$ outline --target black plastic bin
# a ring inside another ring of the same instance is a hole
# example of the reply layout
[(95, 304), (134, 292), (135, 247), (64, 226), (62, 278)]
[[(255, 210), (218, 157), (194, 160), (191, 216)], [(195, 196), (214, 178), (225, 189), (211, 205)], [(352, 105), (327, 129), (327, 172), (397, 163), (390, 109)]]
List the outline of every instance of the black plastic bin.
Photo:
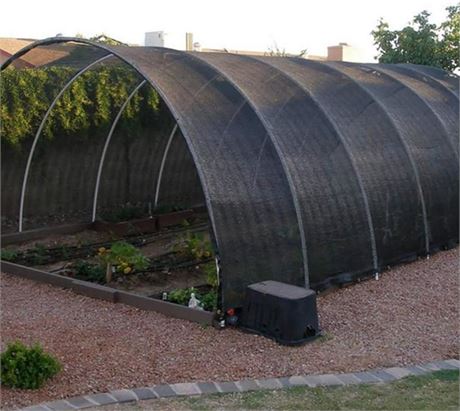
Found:
[(247, 286), (245, 300), (241, 316), (241, 324), (242, 328), (274, 339), (281, 344), (288, 345), (296, 345), (304, 343), (316, 337), (320, 334), (316, 303), (316, 293), (312, 290), (275, 281), (265, 281)]

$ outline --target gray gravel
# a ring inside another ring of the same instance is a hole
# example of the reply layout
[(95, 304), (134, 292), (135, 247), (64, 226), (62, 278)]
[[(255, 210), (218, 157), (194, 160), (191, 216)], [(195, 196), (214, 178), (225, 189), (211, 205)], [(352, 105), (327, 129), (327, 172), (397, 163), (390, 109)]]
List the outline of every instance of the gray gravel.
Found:
[(221, 331), (180, 320), (118, 304), (95, 300), (74, 294), (69, 291), (1, 274), (1, 348), (10, 341), (18, 339), (26, 343), (39, 342), (58, 357), (65, 369), (38, 391), (22, 391), (2, 388), (2, 406), (6, 408), (16, 407), (93, 392), (104, 392), (115, 389), (139, 387), (162, 383), (217, 380), (222, 381), (250, 378), (364, 370), (372, 368), (421, 363), (439, 359), (458, 358), (459, 348), (459, 277), (458, 249), (437, 253), (428, 261), (422, 260), (395, 268), (382, 274), (379, 281), (371, 280), (321, 296), (318, 301), (321, 325), (327, 336), (301, 347), (283, 347), (268, 339), (231, 329)]

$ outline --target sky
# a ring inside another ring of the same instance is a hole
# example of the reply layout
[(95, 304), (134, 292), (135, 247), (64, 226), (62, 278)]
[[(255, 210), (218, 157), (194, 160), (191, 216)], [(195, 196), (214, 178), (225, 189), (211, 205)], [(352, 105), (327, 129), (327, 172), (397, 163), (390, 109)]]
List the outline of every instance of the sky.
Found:
[(80, 0), (73, 2), (50, 0), (18, 0), (1, 2), (0, 37), (18, 37), (39, 39), (54, 36), (59, 33), (69, 37), (79, 33), (87, 37), (103, 33), (124, 42), (144, 45), (144, 32), (161, 30), (174, 35), (191, 31), (202, 47), (265, 51), (276, 46), (294, 54), (306, 48), (311, 55), (327, 55), (327, 46), (345, 42), (360, 49), (369, 62), (377, 55), (370, 32), (375, 28), (380, 17), (384, 18), (393, 30), (401, 28), (423, 9), (432, 13), (432, 22), (439, 23), (445, 19), (445, 7), (455, 4), (456, 0), (382, 0), (378, 1), (336, 0), (277, 0), (232, 0), (226, 1), (212, 0), (123, 0)]

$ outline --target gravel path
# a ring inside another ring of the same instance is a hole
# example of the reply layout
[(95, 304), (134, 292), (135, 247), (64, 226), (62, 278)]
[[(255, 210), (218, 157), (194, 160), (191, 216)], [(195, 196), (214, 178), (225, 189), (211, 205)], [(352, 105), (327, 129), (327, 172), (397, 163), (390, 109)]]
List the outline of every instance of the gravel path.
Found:
[(378, 281), (371, 280), (321, 296), (318, 301), (322, 329), (326, 332), (326, 336), (302, 347), (283, 347), (266, 338), (243, 333), (234, 329), (219, 330), (118, 304), (113, 304), (77, 295), (69, 291), (2, 274), (1, 278), (2, 350), (7, 342), (18, 339), (26, 343), (38, 341), (61, 360), (64, 370), (43, 388), (37, 391), (23, 391), (2, 388), (2, 407), (12, 408), (70, 396), (164, 383), (213, 380), (234, 380), (248, 378), (365, 370), (371, 368), (420, 363), (449, 358), (458, 358), (459, 346), (458, 314), (459, 302), (458, 249), (437, 253), (429, 261), (421, 260), (409, 265), (400, 266), (384, 273)]

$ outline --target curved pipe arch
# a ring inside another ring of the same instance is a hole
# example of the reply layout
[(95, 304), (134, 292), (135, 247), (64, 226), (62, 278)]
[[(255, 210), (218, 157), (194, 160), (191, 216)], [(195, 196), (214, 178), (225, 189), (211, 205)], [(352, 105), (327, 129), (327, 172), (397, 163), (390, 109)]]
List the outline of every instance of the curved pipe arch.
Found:
[(441, 80), (433, 74), (436, 72), (444, 73), (443, 71), (434, 67), (429, 67), (406, 63), (401, 63), (396, 65), (399, 66), (406, 68), (406, 69), (427, 77), (455, 96), (458, 101), (460, 98), (458, 91), (458, 86), (456, 90), (446, 85), (444, 81)]
[[(422, 164), (413, 149), (410, 145), (407, 137), (412, 130), (406, 127), (398, 126), (395, 117), (395, 108), (390, 105), (388, 105), (371, 82), (358, 81), (352, 71), (348, 72), (347, 69), (353, 70), (364, 67), (369, 72), (374, 71), (378, 73), (403, 89), (408, 91), (413, 98), (425, 107), (427, 106), (426, 102), (410, 88), (379, 69), (378, 71), (373, 65), (366, 64), (336, 63), (331, 62), (326, 65), (355, 83), (370, 96), (372, 96), (374, 103), (380, 107), (394, 129), (397, 133), (402, 143), (408, 157), (415, 176), (417, 189), (420, 201), (424, 225), (425, 245), (425, 253), (428, 254), (431, 252), (434, 228), (430, 219), (433, 217), (432, 206), (430, 208), (430, 201), (433, 195), (429, 186), (426, 190), (426, 175), (422, 171)], [(446, 131), (442, 136), (442, 140), (445, 141), (447, 146), (451, 146)], [(426, 135), (425, 129), (419, 130), (420, 135)], [(429, 113), (432, 110), (428, 107)], [(458, 156), (454, 149), (455, 155)], [(404, 134), (400, 134), (404, 130)], [(443, 127), (444, 132), (446, 127)]]
[(366, 64), (365, 66), (372, 70), (374, 70), (381, 74), (390, 78), (395, 82), (401, 85), (413, 95), (417, 100), (423, 104), (432, 115), (439, 127), (443, 130), (446, 137), (446, 140), (452, 148), (458, 159), (459, 157), (458, 152), (458, 148), (459, 147), (455, 148), (452, 141), (447, 136), (448, 132), (446, 127), (430, 104), (417, 93), (411, 85), (404, 81), (400, 79), (390, 70), (386, 67), (379, 67), (375, 65)]
[(163, 173), (167, 158), (171, 144), (173, 139), (176, 134), (177, 128), (177, 124), (175, 124), (170, 134), (165, 148), (163, 154), (162, 159), (160, 165), (159, 171), (155, 188), (154, 204), (154, 208), (156, 208), (158, 204), (159, 196), (161, 185)]
[[(235, 80), (206, 59), (197, 57), (192, 53), (193, 57), (207, 65), (217, 72), (221, 73), (244, 98), (244, 104), (249, 105), (265, 128), (268, 136), (276, 151), (287, 179), (294, 206), (299, 227), (304, 273), (305, 287), (309, 289), (310, 280), (309, 276), (308, 255), (306, 242), (305, 229), (301, 211), (301, 206), (295, 184), (290, 170), (286, 163), (282, 150), (270, 125), (266, 120), (264, 116), (253, 101), (248, 95), (243, 88), (239, 86)], [(238, 107), (235, 116), (241, 108), (242, 107)], [(282, 111), (282, 107), (277, 114), (278, 116)], [(235, 117), (232, 115), (232, 122)]]
[(402, 145), (410, 163), (416, 183), (417, 188), (417, 192), (420, 202), (423, 221), (423, 231), (425, 246), (425, 251), (428, 255), (430, 249), (429, 236), (429, 228), (425, 200), (423, 191), (420, 180), (420, 174), (417, 166), (409, 148), (394, 120), (390, 115), (387, 110), (373, 93), (361, 84), (355, 78), (348, 74), (343, 70), (338, 68), (337, 65), (327, 64), (327, 67), (332, 71), (346, 77), (346, 78), (365, 94), (370, 97), (379, 108), (391, 126)]
[(379, 270), (379, 259), (377, 250), (374, 225), (369, 203), (369, 199), (368, 194), (364, 186), (362, 176), (357, 167), (355, 158), (350, 147), (336, 123), (328, 116), (325, 109), (314, 95), (309, 91), (307, 87), (293, 77), (276, 66), (267, 62), (266, 60), (254, 57), (249, 57), (276, 70), (276, 72), (294, 84), (309, 98), (325, 121), (330, 125), (333, 131), (342, 145), (346, 154), (349, 159), (352, 169), (356, 177), (364, 206), (368, 226), (373, 268), (377, 274)]
[(113, 56), (113, 54), (108, 54), (91, 63), (77, 72), (64, 86), (59, 92), (53, 100), (42, 119), (33, 141), (32, 145), (30, 149), (24, 173), (20, 199), (19, 214), (19, 224), (18, 231), (22, 233), (23, 225), (23, 216), (25, 197), (30, 168), (32, 160), (39, 138), (49, 116), (60, 98), (77, 79), (87, 71), (99, 63)]
[[(372, 65), (372, 67), (377, 66), (380, 70), (384, 70), (393, 77), (398, 79), (408, 85), (429, 107), (438, 118), (449, 137), (449, 143), (455, 151), (458, 159), (459, 153), (458, 128), (459, 119), (458, 114), (459, 98), (454, 93), (446, 92), (449, 91), (445, 86), (431, 77), (427, 77), (420, 71), (412, 69), (409, 65), (396, 64), (394, 65), (385, 65)], [(443, 121), (446, 116), (451, 120), (448, 122)], [(431, 94), (436, 92), (436, 96)]]
[(100, 182), (101, 177), (107, 151), (114, 131), (126, 107), (134, 96), (143, 85), (147, 83), (145, 79), (138, 84), (128, 96), (120, 108), (112, 124), (103, 147), (97, 173), (95, 186), (92, 210), (92, 222), (96, 221), (97, 206), (99, 190)]

